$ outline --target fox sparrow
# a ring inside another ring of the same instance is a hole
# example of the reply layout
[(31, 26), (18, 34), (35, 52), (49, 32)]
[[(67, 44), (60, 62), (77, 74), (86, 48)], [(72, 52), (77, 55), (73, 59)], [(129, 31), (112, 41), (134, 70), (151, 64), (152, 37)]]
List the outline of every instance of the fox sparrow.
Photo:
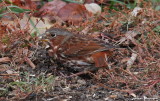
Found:
[(92, 38), (88, 36), (84, 35), (74, 34), (64, 29), (55, 28), (51, 28), (45, 32), (45, 37), (42, 37), (46, 39), (47, 39), (50, 46), (49, 54), (52, 56), (55, 61), (57, 61), (64, 66), (68, 67), (74, 70), (75, 71), (81, 71), (88, 70), (90, 71), (98, 69), (100, 67), (107, 67), (107, 61), (108, 57), (112, 55), (111, 48), (114, 48), (114, 46), (108, 45), (105, 43), (100, 41), (100, 40)]

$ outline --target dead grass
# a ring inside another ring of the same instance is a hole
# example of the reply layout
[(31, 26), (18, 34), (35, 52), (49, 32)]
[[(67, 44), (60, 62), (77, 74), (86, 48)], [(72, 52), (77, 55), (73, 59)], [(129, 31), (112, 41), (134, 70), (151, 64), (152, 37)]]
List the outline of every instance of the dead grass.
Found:
[[(75, 33), (79, 33), (85, 28), (89, 26), (89, 32), (102, 31), (105, 37), (106, 32), (114, 36), (108, 41), (113, 44), (117, 44), (125, 48), (115, 50), (114, 53), (113, 59), (110, 60), (109, 69), (101, 69), (94, 75), (92, 79), (85, 80), (90, 82), (92, 86), (88, 86), (86, 91), (90, 88), (92, 92), (97, 88), (104, 88), (110, 91), (117, 91), (123, 95), (128, 94), (126, 98), (129, 96), (130, 98), (135, 97), (141, 97), (145, 96), (159, 98), (160, 84), (160, 11), (155, 11), (149, 3), (144, 3), (140, 13), (135, 17), (131, 16), (130, 12), (133, 10), (124, 9), (120, 11), (114, 11), (108, 12), (107, 9), (101, 14), (101, 17), (93, 19), (95, 21), (86, 21), (83, 25), (78, 27), (72, 26), (68, 27), (66, 26), (52, 25), (60, 28), (64, 27)], [(68, 76), (69, 72), (65, 68), (60, 69), (56, 69), (57, 65), (47, 57), (47, 51), (45, 48), (44, 43), (39, 42), (37, 37), (33, 37), (29, 31), (30, 28), (21, 29), (17, 20), (21, 20), (20, 18), (14, 20), (18, 23), (11, 23), (5, 24), (3, 20), (0, 24), (0, 58), (7, 57), (11, 60), (9, 61), (4, 61), (0, 62), (0, 100), (13, 100), (17, 99), (20, 100), (29, 99), (28, 97), (35, 94), (45, 97), (48, 95), (51, 96), (55, 89), (53, 88), (59, 87), (59, 89), (63, 88), (63, 90), (72, 87), (79, 88), (75, 86), (80, 78), (78, 77), (73, 77), (72, 79), (64, 78), (63, 75)], [(137, 56), (130, 67), (127, 66), (127, 63), (132, 56), (133, 53), (137, 54)], [(136, 33), (135, 37), (128, 36), (132, 38), (127, 38), (126, 35), (130, 31)], [(120, 42), (121, 38), (126, 38), (124, 41)], [(32, 62), (35, 66), (35, 69), (33, 69)], [(84, 84), (78, 83), (81, 87)], [(30, 60), (30, 62), (26, 61), (26, 58)], [(63, 79), (54, 79), (59, 77)], [(60, 95), (57, 91), (56, 95)], [(83, 92), (79, 91), (80, 95)], [(73, 86), (72, 83), (75, 85)]]

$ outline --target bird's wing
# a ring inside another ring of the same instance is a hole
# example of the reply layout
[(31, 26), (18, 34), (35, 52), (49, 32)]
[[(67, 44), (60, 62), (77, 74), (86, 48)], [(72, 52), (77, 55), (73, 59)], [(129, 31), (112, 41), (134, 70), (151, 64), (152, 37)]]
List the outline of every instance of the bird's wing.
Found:
[(83, 37), (78, 37), (80, 38), (74, 37), (69, 38), (71, 39), (67, 39), (69, 40), (60, 47), (65, 48), (67, 49), (60, 49), (62, 50), (66, 50), (61, 53), (65, 54), (65, 56), (72, 57), (79, 56), (83, 56), (91, 54), (98, 52), (109, 50), (112, 46), (107, 45), (97, 40), (92, 39)]

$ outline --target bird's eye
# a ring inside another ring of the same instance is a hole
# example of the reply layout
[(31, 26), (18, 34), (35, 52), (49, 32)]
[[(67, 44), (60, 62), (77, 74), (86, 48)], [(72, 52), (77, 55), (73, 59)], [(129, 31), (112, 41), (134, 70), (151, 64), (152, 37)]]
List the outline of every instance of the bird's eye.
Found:
[(56, 34), (52, 33), (51, 32), (51, 37), (56, 37)]

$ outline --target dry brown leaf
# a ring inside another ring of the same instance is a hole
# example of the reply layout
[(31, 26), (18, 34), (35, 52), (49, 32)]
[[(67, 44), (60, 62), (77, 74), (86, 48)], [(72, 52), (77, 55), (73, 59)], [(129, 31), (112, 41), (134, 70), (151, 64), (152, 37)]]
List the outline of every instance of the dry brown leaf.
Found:
[(81, 22), (85, 19), (86, 19), (88, 15), (88, 11), (86, 9), (84, 5), (72, 3), (70, 3), (66, 5), (60, 9), (57, 15), (58, 16), (64, 21), (66, 21), (70, 23), (77, 24)]
[[(40, 10), (39, 13), (43, 13), (44, 14), (41, 15), (45, 14), (45, 15), (43, 16), (49, 16), (51, 13), (51, 15), (54, 14), (56, 15), (60, 9), (66, 5), (67, 3), (60, 0), (54, 0), (54, 1), (46, 3)], [(46, 14), (45, 13), (46, 13), (48, 14)], [(50, 15), (50, 17), (51, 17), (51, 16)]]
[(12, 2), (13, 4), (18, 6), (24, 9), (36, 10), (37, 7), (34, 1), (32, 0), (12, 0)]

